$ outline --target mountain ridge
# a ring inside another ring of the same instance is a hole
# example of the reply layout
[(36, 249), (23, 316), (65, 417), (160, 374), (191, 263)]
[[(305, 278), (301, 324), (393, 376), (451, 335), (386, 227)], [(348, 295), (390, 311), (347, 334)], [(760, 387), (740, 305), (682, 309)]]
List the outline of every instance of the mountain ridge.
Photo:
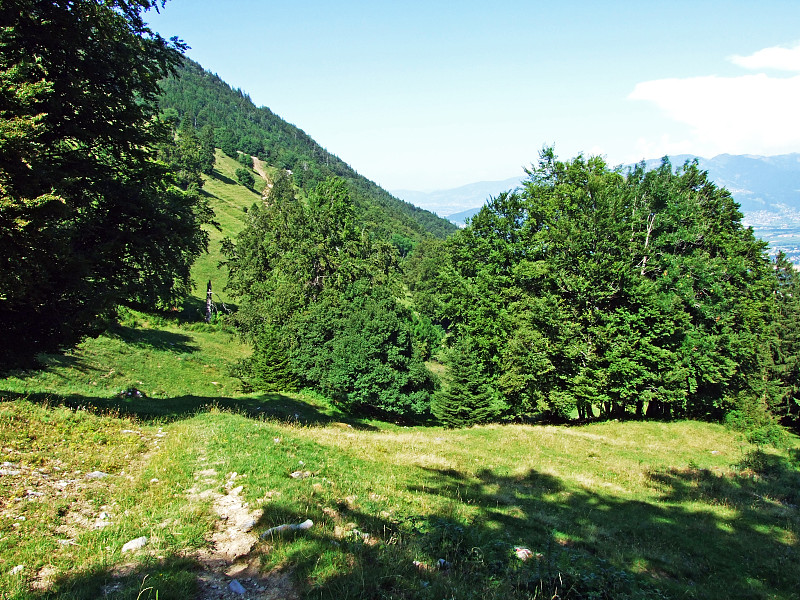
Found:
[(215, 145), (234, 158), (240, 152), (260, 158), (269, 164), (292, 172), (293, 181), (297, 187), (308, 190), (328, 177), (336, 175), (347, 182), (359, 219), (379, 237), (388, 240), (395, 236), (419, 239), (428, 235), (443, 238), (457, 229), (453, 224), (426, 210), (393, 196), (332, 153), (322, 147), (300, 128), (286, 121), (265, 106), (257, 107), (246, 93), (229, 85), (217, 75), (205, 69), (198, 63), (186, 58), (180, 66), (176, 75), (161, 81), (160, 108), (162, 112), (171, 114), (182, 122), (188, 122), (196, 130), (211, 129)]

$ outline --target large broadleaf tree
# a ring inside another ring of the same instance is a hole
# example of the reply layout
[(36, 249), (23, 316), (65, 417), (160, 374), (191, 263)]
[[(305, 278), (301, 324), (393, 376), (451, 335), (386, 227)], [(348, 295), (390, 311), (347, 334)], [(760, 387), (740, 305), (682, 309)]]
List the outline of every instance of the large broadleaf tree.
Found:
[(158, 82), (178, 66), (183, 45), (151, 31), (143, 19), (144, 12), (165, 5), (154, 0), (4, 0), (0, 5), (0, 272), (0, 365), (27, 363), (37, 352), (58, 349), (97, 329), (118, 303), (127, 302), (162, 308), (174, 305), (189, 289), (189, 269), (195, 257), (205, 248), (206, 238), (199, 225), (211, 216), (195, 191), (183, 189), (168, 166), (157, 159), (157, 147), (172, 143), (170, 129), (157, 119)]

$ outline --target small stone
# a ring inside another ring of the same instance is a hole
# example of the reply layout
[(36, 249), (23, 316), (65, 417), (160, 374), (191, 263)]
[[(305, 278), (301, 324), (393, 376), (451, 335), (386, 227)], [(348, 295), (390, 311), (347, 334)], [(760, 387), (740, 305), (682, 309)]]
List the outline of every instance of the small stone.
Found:
[(93, 479), (102, 479), (109, 476), (108, 473), (107, 473), (100, 471), (94, 471), (87, 474), (86, 473), (86, 478)]
[(129, 551), (134, 551), (143, 548), (147, 543), (149, 539), (145, 536), (141, 536), (124, 544), (121, 550), (122, 553), (125, 553)]
[(241, 531), (246, 533), (250, 531), (255, 527), (257, 523), (257, 519), (250, 519), (244, 523), (241, 527)]
[(24, 570), (25, 566), (21, 564), (16, 566), (9, 571), (9, 574), (13, 576), (18, 574), (22, 572)]
[(230, 591), (236, 594), (242, 595), (246, 593), (245, 588), (234, 578), (230, 583), (228, 587)]
[(158, 483), (159, 481), (159, 479), (157, 478), (152, 478), (150, 481), (150, 483)]

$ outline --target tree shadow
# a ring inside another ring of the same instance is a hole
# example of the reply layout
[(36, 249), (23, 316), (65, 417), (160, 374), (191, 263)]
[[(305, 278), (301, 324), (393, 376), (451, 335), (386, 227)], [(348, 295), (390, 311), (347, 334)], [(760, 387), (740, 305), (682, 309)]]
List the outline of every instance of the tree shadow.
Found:
[[(485, 598), (737, 598), (795, 598), (800, 580), (800, 550), (797, 537), (800, 526), (797, 498), (800, 493), (800, 454), (796, 450), (789, 458), (755, 453), (746, 456), (738, 470), (726, 475), (693, 469), (651, 472), (651, 495), (645, 500), (629, 498), (624, 494), (602, 492), (601, 484), (586, 488), (532, 469), (518, 476), (500, 475), (487, 469), (471, 474), (452, 469), (420, 469), (420, 478), (407, 486), (411, 492), (429, 496), (441, 509), (431, 514), (390, 517), (391, 502), (385, 511), (359, 509), (343, 499), (332, 506), (299, 512), (290, 506), (269, 505), (261, 523), (265, 527), (311, 519), (324, 525), (303, 534), (303, 542), (276, 540), (283, 561), (294, 568), (299, 581), (315, 581), (323, 598), (351, 592), (357, 597), (433, 597), (472, 598), (479, 588)], [(335, 574), (320, 566), (326, 560), (341, 567)]]
[(74, 409), (81, 409), (132, 417), (142, 421), (172, 422), (190, 418), (209, 410), (220, 410), (240, 414), (252, 419), (277, 420), (305, 426), (322, 426), (337, 423), (353, 429), (377, 431), (379, 428), (356, 418), (339, 413), (328, 413), (308, 402), (279, 393), (267, 393), (254, 396), (232, 397), (216, 397), (189, 395), (161, 398), (132, 394), (127, 390), (111, 397), (95, 397), (78, 394), (65, 395), (42, 392), (17, 392), (0, 390), (0, 401), (20, 399), (42, 404), (59, 404)]
[(214, 169), (211, 176), (223, 183), (231, 185), (239, 185), (237, 182), (230, 178), (225, 175), (218, 170)]
[[(650, 473), (649, 479), (656, 497), (649, 501), (635, 500), (596, 491), (603, 488), (567, 486), (558, 478), (533, 471), (518, 477), (499, 476), (487, 470), (469, 476), (448, 470), (428, 470), (428, 477), (411, 487), (413, 491), (454, 499), (480, 508), (480, 516), (470, 526), (515, 532), (518, 542), (546, 555), (556, 548), (585, 564), (588, 557), (605, 557), (623, 578), (638, 577), (646, 585), (658, 587), (671, 595), (725, 598), (792, 598), (800, 584), (800, 558), (797, 535), (800, 530), (800, 471), (800, 455), (797, 451), (789, 458), (756, 452), (746, 456), (734, 474), (717, 474), (694, 468)], [(594, 571), (608, 573), (607, 565)]]
[[(648, 476), (651, 494), (644, 500), (630, 498), (626, 493), (606, 491), (601, 482), (585, 487), (533, 468), (517, 475), (500, 474), (488, 468), (474, 473), (450, 469), (420, 468), (405, 486), (421, 500), (405, 511), (395, 499), (376, 496), (353, 501), (345, 490), (327, 496), (312, 478), (295, 496), (279, 495), (265, 503), (256, 531), (313, 519), (312, 529), (272, 535), (255, 548), (253, 558), (261, 560), (263, 570), (286, 569), (311, 598), (479, 598), (643, 599), (686, 598), (739, 599), (796, 598), (800, 575), (800, 552), (796, 535), (800, 528), (797, 504), (800, 451), (785, 457), (751, 452), (730, 475), (694, 469), (655, 471)], [(94, 593), (74, 597), (88, 598), (109, 586), (110, 572), (65, 577), (59, 590), (91, 583)], [(130, 575), (127, 590), (155, 571), (145, 565)], [(192, 592), (173, 596), (158, 586), (159, 598), (191, 597)], [(195, 568), (186, 562), (185, 571)]]
[(191, 336), (183, 334), (166, 331), (162, 329), (150, 329), (129, 327), (122, 325), (116, 325), (107, 330), (107, 335), (118, 338), (135, 347), (171, 352), (179, 354), (193, 353), (198, 352), (200, 348), (193, 343)]

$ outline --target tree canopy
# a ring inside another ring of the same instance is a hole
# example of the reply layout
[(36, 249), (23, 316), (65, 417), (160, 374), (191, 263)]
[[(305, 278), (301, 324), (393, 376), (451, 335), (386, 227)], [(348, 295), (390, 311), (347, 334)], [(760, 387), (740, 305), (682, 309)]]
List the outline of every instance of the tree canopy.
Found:
[(411, 311), (398, 303), (397, 250), (387, 242), (373, 239), (368, 231), (359, 228), (346, 182), (332, 177), (316, 185), (305, 202), (296, 193), (288, 174), (277, 176), (265, 201), (254, 205), (248, 212), (248, 224), (235, 241), (229, 240), (223, 245), (229, 271), (229, 289), (240, 301), (234, 320), (254, 348), (253, 358), (244, 365), (245, 378), (255, 386), (268, 390), (274, 381), (288, 381), (319, 390), (343, 408), (395, 417), (418, 416), (428, 413), (435, 380), (423, 363), (423, 340), (417, 339)]
[(155, 118), (160, 82), (180, 63), (183, 45), (152, 32), (143, 21), (142, 12), (165, 4), (154, 0), (82, 0), (71, 2), (32, 0), (6, 0), (0, 12), (0, 170), (0, 336), (0, 361), (7, 365), (30, 359), (36, 353), (70, 344), (93, 330), (119, 302), (133, 301), (152, 308), (172, 306), (189, 289), (189, 269), (195, 257), (205, 248), (206, 238), (199, 225), (211, 216), (198, 194), (181, 185), (172, 168), (157, 159), (158, 147), (174, 143), (169, 128)]
[[(790, 404), (787, 374), (797, 367), (784, 348), (795, 345), (777, 326), (776, 277), (764, 243), (754, 238), (728, 191), (715, 186), (694, 161), (673, 170), (666, 158), (659, 169), (647, 172), (642, 164), (625, 173), (610, 168), (598, 157), (558, 161), (551, 149), (546, 149), (521, 188), (490, 200), (466, 228), (439, 246), (421, 247), (411, 266), (421, 276), (412, 284), (415, 301), (435, 320), (448, 328), (451, 338), (470, 337), (489, 381), (503, 399), (508, 415), (593, 416), (596, 409), (606, 416), (626, 415), (720, 417), (746, 407)], [(783, 309), (795, 300), (788, 292), (796, 277), (781, 264)]]

